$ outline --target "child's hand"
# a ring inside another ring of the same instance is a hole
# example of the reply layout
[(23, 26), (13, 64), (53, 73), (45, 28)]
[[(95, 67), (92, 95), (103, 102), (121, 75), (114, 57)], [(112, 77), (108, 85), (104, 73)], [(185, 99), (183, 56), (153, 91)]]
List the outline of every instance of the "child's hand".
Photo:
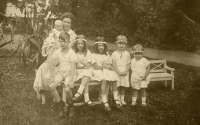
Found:
[(79, 60), (80, 63), (85, 66), (86, 64), (83, 60)]
[(113, 67), (109, 65), (104, 66), (107, 68), (105, 69), (112, 70), (113, 70)]
[(88, 64), (86, 64), (85, 67), (87, 69), (89, 69), (91, 66)]
[(146, 77), (140, 77), (142, 81), (146, 80)]
[(69, 82), (69, 86), (70, 88), (74, 88), (73, 82)]

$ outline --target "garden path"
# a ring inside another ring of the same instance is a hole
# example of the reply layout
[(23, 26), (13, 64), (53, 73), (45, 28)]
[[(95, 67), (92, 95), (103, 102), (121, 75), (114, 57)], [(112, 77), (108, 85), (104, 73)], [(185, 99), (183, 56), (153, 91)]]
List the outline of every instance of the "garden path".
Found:
[[(187, 65), (190, 66), (200, 67), (200, 55), (193, 53), (185, 52), (181, 51), (165, 50), (161, 50), (150, 48), (145, 48), (145, 50), (144, 54), (146, 57), (158, 59), (166, 59), (168, 61), (174, 62)], [(109, 48), (115, 50), (117, 49), (116, 45), (113, 43), (107, 43), (108, 47)], [(94, 40), (88, 39), (88, 44), (90, 45), (94, 45)], [(131, 48), (129, 47), (126, 49), (130, 52), (131, 52)]]

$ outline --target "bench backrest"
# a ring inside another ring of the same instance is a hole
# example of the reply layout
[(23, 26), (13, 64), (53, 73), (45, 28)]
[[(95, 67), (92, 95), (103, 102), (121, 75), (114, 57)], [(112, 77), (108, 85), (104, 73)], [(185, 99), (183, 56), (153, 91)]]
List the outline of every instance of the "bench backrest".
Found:
[(165, 65), (166, 67), (166, 60), (149, 60), (151, 69), (150, 72), (151, 73), (157, 73), (162, 72), (166, 72)]

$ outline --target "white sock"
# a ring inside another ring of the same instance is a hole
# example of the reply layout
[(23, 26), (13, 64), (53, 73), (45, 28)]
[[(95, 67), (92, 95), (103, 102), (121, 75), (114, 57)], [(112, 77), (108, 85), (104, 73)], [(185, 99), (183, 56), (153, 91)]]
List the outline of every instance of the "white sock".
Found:
[(142, 97), (142, 103), (146, 103), (146, 97)]
[(107, 102), (107, 98), (106, 95), (102, 95), (102, 102), (105, 103), (107, 103), (103, 105), (108, 106), (109, 106), (108, 103), (105, 102)]
[(136, 102), (137, 98), (138, 97), (132, 97), (132, 102)]
[(82, 94), (84, 89), (85, 89), (85, 86), (80, 85), (80, 86), (77, 92), (81, 94)]
[(125, 95), (121, 95), (120, 98), (121, 101), (124, 101)]
[(118, 93), (118, 91), (113, 91), (114, 100), (119, 100)]
[(84, 95), (85, 102), (88, 102), (89, 100), (89, 93), (85, 94)]

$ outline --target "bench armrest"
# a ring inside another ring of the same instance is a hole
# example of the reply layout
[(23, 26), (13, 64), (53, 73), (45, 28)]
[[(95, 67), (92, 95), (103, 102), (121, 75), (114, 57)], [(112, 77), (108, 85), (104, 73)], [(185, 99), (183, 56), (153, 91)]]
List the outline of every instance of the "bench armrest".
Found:
[(166, 65), (165, 68), (165, 69), (169, 70), (173, 72), (175, 71), (175, 69), (170, 67)]

